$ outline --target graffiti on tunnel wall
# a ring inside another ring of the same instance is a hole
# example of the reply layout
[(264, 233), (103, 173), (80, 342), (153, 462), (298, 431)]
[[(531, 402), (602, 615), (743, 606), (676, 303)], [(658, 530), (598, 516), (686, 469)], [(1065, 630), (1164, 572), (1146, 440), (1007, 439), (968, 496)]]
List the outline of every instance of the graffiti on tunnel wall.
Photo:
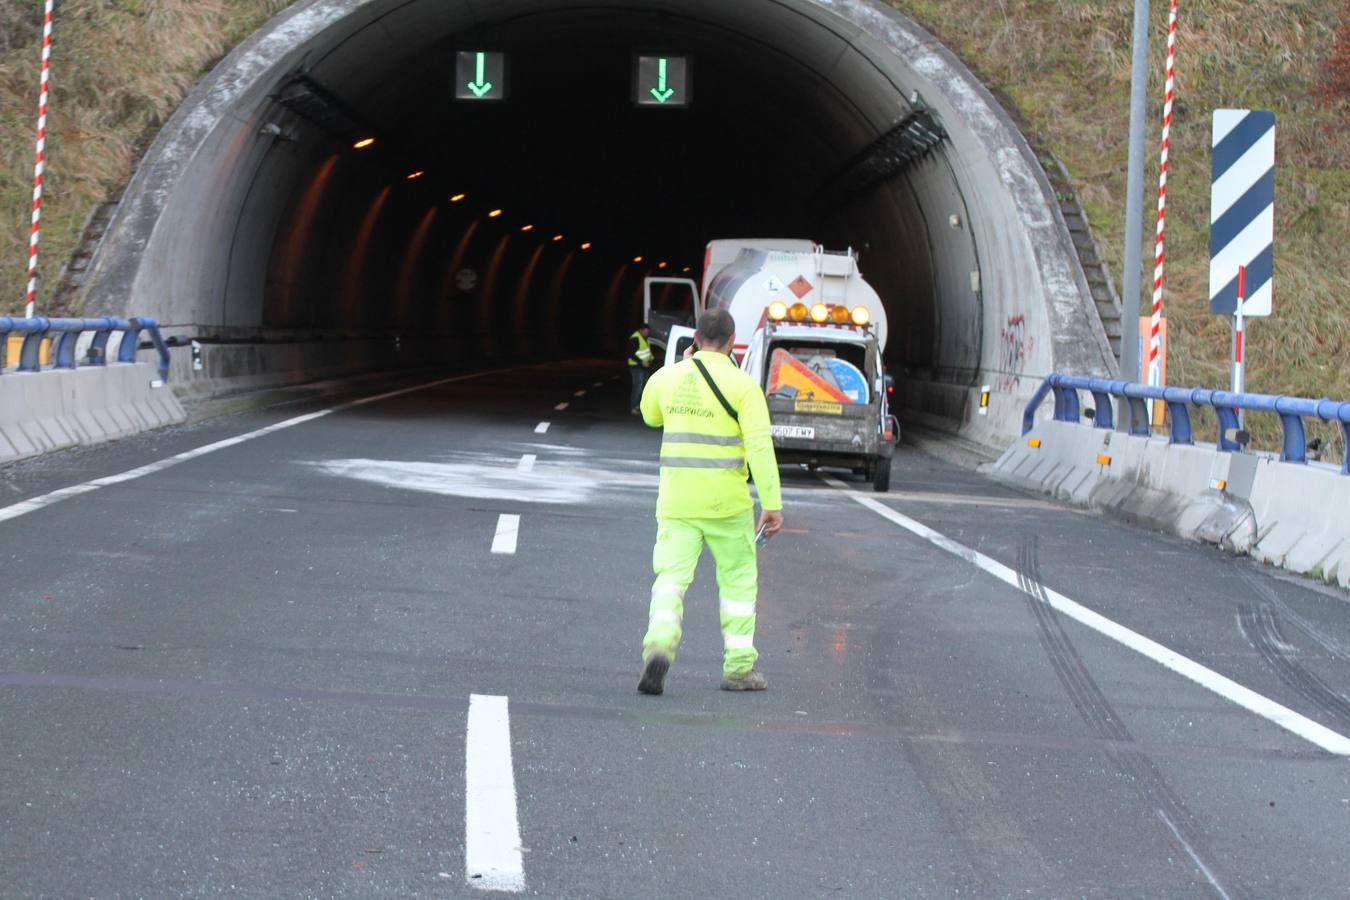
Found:
[(1026, 359), (1034, 350), (1035, 335), (1028, 335), (1024, 315), (1018, 314), (1007, 319), (1000, 335), (1000, 356), (995, 388), (1001, 391), (1012, 391), (1018, 387), (1024, 370)]

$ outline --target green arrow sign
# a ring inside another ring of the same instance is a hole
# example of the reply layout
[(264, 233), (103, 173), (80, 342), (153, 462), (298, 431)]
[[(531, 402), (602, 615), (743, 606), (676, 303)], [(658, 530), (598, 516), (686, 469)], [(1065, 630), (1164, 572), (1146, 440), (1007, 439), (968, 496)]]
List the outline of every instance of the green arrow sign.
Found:
[(493, 86), (491, 82), (486, 81), (485, 76), (486, 52), (476, 52), (476, 67), (475, 80), (465, 85), (476, 97), (481, 98), (492, 90)]
[(675, 93), (674, 89), (668, 87), (668, 58), (658, 58), (658, 76), (657, 85), (649, 90), (659, 103), (665, 104)]
[(506, 76), (505, 57), (503, 53), (492, 51), (458, 51), (456, 56), (455, 77), (453, 85), (455, 99), (473, 101), (500, 101), (506, 98)]
[(680, 108), (688, 106), (690, 101), (689, 80), (689, 62), (687, 57), (668, 55), (638, 55), (635, 59), (635, 71), (633, 99), (636, 105), (669, 108)]

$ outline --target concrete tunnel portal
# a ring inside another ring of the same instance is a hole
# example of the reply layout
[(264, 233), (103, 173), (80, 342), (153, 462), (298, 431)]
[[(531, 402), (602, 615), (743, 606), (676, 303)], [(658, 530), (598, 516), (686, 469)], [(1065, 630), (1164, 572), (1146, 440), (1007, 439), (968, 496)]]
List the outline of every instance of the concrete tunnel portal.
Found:
[[(295, 4), (242, 44), (197, 86), (159, 135), (124, 194), (83, 288), (88, 312), (154, 316), (169, 334), (205, 341), (279, 343), (371, 334), (450, 335), (445, 351), (490, 361), (613, 355), (641, 316), (641, 281), (648, 274), (699, 276), (706, 241), (720, 237), (809, 237), (831, 249), (855, 248), (863, 272), (887, 305), (891, 337), (886, 353), (906, 405), (992, 446), (1015, 434), (1023, 403), (1043, 374), (1056, 369), (1107, 375), (1115, 367), (1052, 191), (1029, 148), (1005, 113), (963, 65), (918, 26), (875, 0), (310, 0)], [(633, 103), (634, 57), (644, 51), (688, 58), (692, 101), (687, 108), (641, 108)], [(494, 103), (453, 100), (456, 53), (492, 49), (507, 58), (507, 99)], [(981, 385), (996, 386), (989, 416), (975, 415)]]

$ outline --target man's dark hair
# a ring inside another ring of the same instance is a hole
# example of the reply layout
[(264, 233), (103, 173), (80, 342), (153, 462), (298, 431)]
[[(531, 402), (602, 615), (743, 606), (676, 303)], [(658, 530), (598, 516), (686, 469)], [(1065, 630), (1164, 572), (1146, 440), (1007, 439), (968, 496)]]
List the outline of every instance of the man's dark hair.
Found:
[(638, 330), (650, 330), (650, 326), (648, 322), (643, 322), (638, 326)]
[(698, 341), (701, 346), (720, 346), (728, 342), (734, 334), (735, 330), (734, 318), (727, 310), (720, 308), (705, 311), (699, 318), (696, 329)]

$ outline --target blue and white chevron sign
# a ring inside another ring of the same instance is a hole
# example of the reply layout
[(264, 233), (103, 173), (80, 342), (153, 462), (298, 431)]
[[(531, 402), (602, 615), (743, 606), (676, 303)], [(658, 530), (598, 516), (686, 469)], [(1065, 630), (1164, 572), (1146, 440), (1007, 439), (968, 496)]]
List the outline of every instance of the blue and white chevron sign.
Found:
[(1268, 316), (1271, 312), (1273, 289), (1273, 246), (1275, 163), (1275, 114), (1268, 111), (1219, 109), (1213, 112), (1209, 298), (1211, 313), (1235, 315), (1239, 266), (1246, 266), (1243, 316)]

